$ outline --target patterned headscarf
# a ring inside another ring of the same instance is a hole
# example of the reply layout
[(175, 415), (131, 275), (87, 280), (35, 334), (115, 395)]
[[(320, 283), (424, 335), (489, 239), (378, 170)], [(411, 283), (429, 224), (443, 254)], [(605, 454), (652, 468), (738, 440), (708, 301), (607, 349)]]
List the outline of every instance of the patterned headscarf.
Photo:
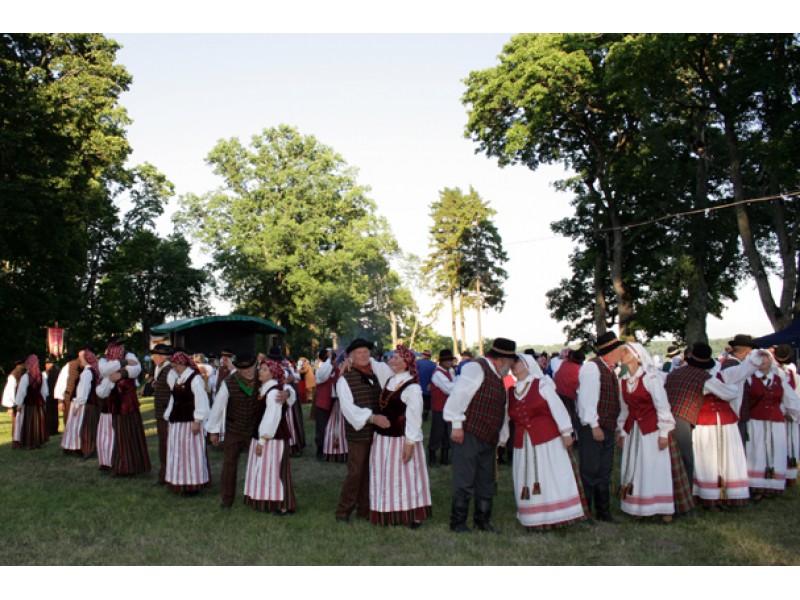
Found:
[(411, 374), (413, 378), (417, 378), (417, 373), (416, 358), (413, 352), (401, 344), (397, 344), (396, 351), (404, 361), (406, 365), (406, 370)]
[(98, 360), (96, 356), (92, 351), (88, 349), (83, 349), (83, 355), (84, 359), (94, 374), (96, 379), (99, 380), (100, 378), (99, 364)]
[(266, 359), (262, 361), (261, 360), (259, 366), (264, 365), (267, 367), (270, 373), (270, 378), (274, 380), (282, 387), (285, 382), (285, 372), (282, 366), (278, 362), (268, 359)]
[(120, 344), (116, 342), (111, 342), (107, 347), (105, 353), (105, 359), (109, 361), (122, 361), (125, 355), (125, 350), (124, 345)]
[(199, 369), (193, 358), (184, 352), (180, 351), (173, 354), (170, 358), (170, 363), (174, 365), (183, 365), (187, 366), (191, 368), (196, 372), (200, 373)]
[(42, 381), (41, 373), (38, 356), (34, 354), (30, 354), (25, 361), (25, 366), (29, 379), (29, 384), (35, 388), (40, 388)]

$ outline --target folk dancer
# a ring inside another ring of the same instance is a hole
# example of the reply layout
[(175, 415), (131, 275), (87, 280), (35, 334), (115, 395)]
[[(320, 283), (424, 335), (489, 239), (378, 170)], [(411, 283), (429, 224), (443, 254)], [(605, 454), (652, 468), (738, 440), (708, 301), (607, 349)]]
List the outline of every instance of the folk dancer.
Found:
[[(455, 383), (455, 377), (454, 370), (455, 358), (451, 350), (444, 349), (439, 352), (437, 367), (431, 378), (431, 412), (432, 416), (430, 434), (428, 445), (428, 458), (430, 467), (435, 467), (439, 465), (449, 465), (450, 439), (451, 430), (443, 415), (444, 407)], [(440, 450), (440, 459), (438, 462), (436, 454)]]
[(169, 345), (162, 343), (158, 343), (151, 352), (151, 359), (154, 365), (152, 381), (154, 404), (154, 414), (158, 443), (159, 470), (154, 485), (165, 485), (168, 454), (169, 424), (165, 417), (165, 413), (170, 402), (172, 389), (168, 381), (169, 375), (173, 368), (170, 361), (173, 351)]
[(75, 396), (70, 403), (70, 412), (61, 445), (65, 453), (73, 453), (88, 459), (96, 455), (97, 445), (97, 434), (100, 415), (101, 399), (97, 396), (96, 389), (101, 380), (98, 359), (90, 349), (86, 348), (78, 352), (78, 359), (81, 370)]
[[(800, 449), (800, 424), (787, 414), (786, 418), (787, 440), (787, 465), (786, 478), (787, 488), (796, 485), (797, 477), (797, 471), (798, 449)], [(772, 350), (777, 366), (786, 374), (786, 383), (800, 395), (800, 380), (794, 360), (794, 350), (789, 344), (780, 344)]]
[(30, 354), (25, 362), (25, 372), (20, 378), (15, 397), (16, 411), (16, 420), (14, 424), (12, 440), (12, 448), (24, 447), (30, 449), (37, 449), (43, 446), (49, 439), (46, 426), (45, 411), (45, 399), (49, 393), (47, 381), (42, 375), (37, 354)]
[(322, 362), (318, 368), (315, 377), (317, 386), (315, 404), (315, 417), (316, 431), (315, 440), (317, 447), (317, 460), (323, 460), (329, 462), (347, 462), (348, 446), (344, 418), (342, 414), (336, 387), (339, 376), (339, 372), (334, 364), (335, 356), (332, 350), (322, 350), (319, 355)]

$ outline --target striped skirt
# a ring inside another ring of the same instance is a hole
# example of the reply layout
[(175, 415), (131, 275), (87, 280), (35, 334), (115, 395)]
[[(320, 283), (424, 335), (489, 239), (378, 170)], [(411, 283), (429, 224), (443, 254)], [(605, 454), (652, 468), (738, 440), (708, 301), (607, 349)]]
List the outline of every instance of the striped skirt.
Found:
[(36, 449), (42, 446), (48, 441), (49, 437), (46, 426), (45, 413), (45, 409), (44, 405), (24, 405), (17, 410), (12, 440), (13, 442), (12, 447), (24, 447), (30, 449)]
[(323, 451), (324, 459), (329, 462), (346, 462), (347, 458), (348, 448), (345, 431), (345, 421), (338, 401), (334, 401), (332, 405), (330, 415), (325, 430), (323, 446)]
[(290, 459), (287, 440), (267, 440), (263, 446), (261, 456), (256, 455), (257, 440), (253, 439), (250, 443), (244, 489), (244, 503), (258, 510), (266, 512), (273, 511), (283, 511), (294, 512), (296, 504), (291, 475)]
[(210, 486), (210, 478), (204, 431), (193, 435), (191, 422), (169, 423), (166, 471), (165, 481), (174, 492), (192, 492)]
[(98, 423), (100, 414), (97, 405), (88, 403), (85, 407), (80, 435), (81, 439), (81, 451), (84, 458), (88, 458), (94, 454), (97, 448), (98, 428)]
[(776, 422), (751, 419), (747, 424), (748, 439), (746, 451), (749, 485), (753, 494), (767, 492), (780, 492), (785, 490), (787, 465), (787, 442), (785, 422)]
[(114, 446), (114, 431), (112, 421), (112, 415), (109, 413), (101, 413), (99, 418), (97, 430), (97, 449), (98, 461), (101, 468), (110, 468), (112, 464), (112, 458)]
[(431, 516), (431, 495), (425, 456), (422, 442), (414, 443), (411, 461), (403, 464), (403, 452), (406, 441), (405, 436), (395, 437), (384, 436), (376, 433), (373, 439), (373, 444), (370, 456), (370, 519), (374, 524), (389, 525), (409, 524), (422, 521)]
[(533, 529), (544, 530), (585, 520), (586, 514), (579, 486), (579, 478), (570, 453), (564, 446), (560, 436), (548, 442), (533, 446), (526, 431), (522, 448), (514, 448), (512, 462), (514, 491), (517, 507), (517, 518), (523, 526)]
[(624, 439), (620, 472), (621, 481), (620, 488), (628, 490), (621, 499), (621, 511), (631, 515), (641, 517), (660, 515), (671, 515), (675, 513), (672, 468), (669, 448), (660, 451), (658, 446), (659, 434), (658, 430), (645, 435), (641, 433), (638, 423), (634, 423), (632, 430)]
[(796, 482), (797, 476), (797, 463), (800, 446), (800, 425), (796, 422), (792, 421), (787, 418), (786, 422), (787, 438), (787, 463), (789, 463), (786, 472), (787, 484), (792, 485)]
[(692, 433), (694, 461), (694, 472), (693, 493), (705, 507), (717, 505), (731, 506), (747, 504), (749, 497), (749, 485), (747, 464), (738, 424), (734, 423), (726, 425), (697, 425)]
[(81, 430), (83, 422), (86, 405), (81, 405), (72, 401), (66, 425), (61, 442), (61, 446), (65, 451), (74, 452), (79, 452), (81, 449)]
[(112, 422), (114, 430), (114, 439), (111, 474), (116, 476), (133, 475), (149, 472), (151, 468), (148, 449), (141, 416), (138, 408), (134, 413), (113, 415)]
[(287, 419), (291, 433), (290, 445), (292, 453), (300, 453), (306, 446), (302, 414), (302, 407), (300, 402), (296, 401), (287, 411)]

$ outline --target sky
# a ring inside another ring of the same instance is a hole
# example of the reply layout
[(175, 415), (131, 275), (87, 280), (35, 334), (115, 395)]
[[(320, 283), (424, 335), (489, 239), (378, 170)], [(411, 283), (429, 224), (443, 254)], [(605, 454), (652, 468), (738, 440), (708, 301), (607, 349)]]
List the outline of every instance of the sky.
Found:
[[(236, 137), (245, 143), (266, 128), (287, 124), (331, 147), (358, 171), (358, 183), (368, 186), (379, 214), (385, 217), (404, 252), (428, 256), (429, 206), (444, 188), (475, 189), (497, 212), (495, 221), (508, 254), (505, 308), (499, 313), (490, 309), (482, 314), (483, 337), (509, 337), (521, 344), (545, 345), (564, 342), (563, 324), (552, 320), (546, 307), (545, 293), (571, 274), (567, 262), (572, 243), (551, 233), (549, 224), (570, 214), (570, 194), (556, 192), (552, 183), (568, 175), (558, 166), (543, 167), (534, 172), (524, 167), (499, 168), (496, 161), (476, 152), (476, 145), (464, 137), (467, 114), (461, 99), (469, 72), (495, 66), (513, 25), (528, 31), (599, 29), (597, 5), (577, 3), (569, 14), (531, 10), (531, 3), (495, 2), (489, 12), (484, 3), (410, 2), (396, 5), (369, 3), (302, 3), (289, 8), (252, 10), (238, 0), (224, 5), (231, 10), (186, 15), (169, 2), (137, 4), (141, 10), (97, 23), (76, 18), (81, 27), (60, 28), (104, 31), (122, 45), (117, 58), (133, 76), (132, 86), (119, 100), (133, 120), (127, 135), (133, 150), (129, 164), (152, 163), (176, 185), (176, 196), (158, 227), (164, 235), (172, 230), (169, 218), (181, 195), (206, 193), (220, 185), (204, 159), (218, 140)], [(741, 332), (762, 335), (772, 331), (749, 281), (740, 290), (741, 300), (725, 312), (722, 321), (709, 317), (708, 328), (711, 339)], [(449, 312), (444, 309), (434, 327), (442, 335), (450, 335)], [(468, 342), (477, 342), (476, 314), (467, 313)], [(75, 18), (54, 3), (48, 18)], [(427, 309), (433, 301), (417, 293), (419, 304)], [(228, 312), (226, 303), (216, 303), (219, 313)], [(202, 34), (191, 31), (235, 32)], [(659, 23), (669, 30), (669, 20)]]

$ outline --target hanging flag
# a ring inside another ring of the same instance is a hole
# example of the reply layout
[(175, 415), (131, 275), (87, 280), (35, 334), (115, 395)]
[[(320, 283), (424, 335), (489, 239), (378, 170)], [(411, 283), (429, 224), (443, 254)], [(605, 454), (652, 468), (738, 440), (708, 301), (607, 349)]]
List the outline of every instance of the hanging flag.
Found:
[(50, 327), (47, 330), (47, 341), (48, 353), (58, 360), (64, 355), (64, 328)]

